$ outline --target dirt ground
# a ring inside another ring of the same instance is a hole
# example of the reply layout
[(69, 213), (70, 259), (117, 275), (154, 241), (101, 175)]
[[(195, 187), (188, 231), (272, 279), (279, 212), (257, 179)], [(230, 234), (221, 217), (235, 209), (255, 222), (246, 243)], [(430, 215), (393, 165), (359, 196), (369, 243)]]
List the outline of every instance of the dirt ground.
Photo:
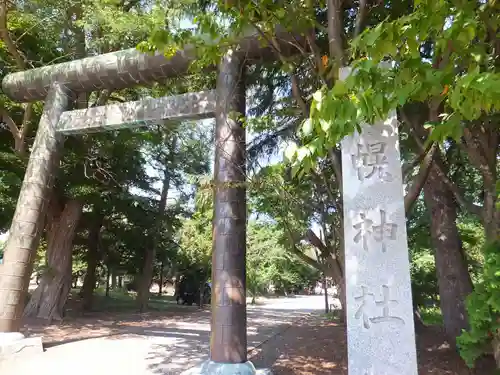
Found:
[(195, 321), (198, 316), (210, 314), (208, 310), (200, 310), (196, 307), (178, 307), (174, 304), (169, 311), (152, 311), (144, 313), (119, 312), (105, 313), (91, 313), (85, 316), (73, 317), (65, 319), (61, 322), (54, 322), (50, 324), (43, 320), (33, 319), (25, 319), (21, 332), (28, 336), (43, 336), (44, 347), (49, 347), (62, 344), (91, 338), (104, 337), (122, 334), (125, 327), (128, 332), (137, 330), (139, 332), (143, 329), (155, 324), (167, 324), (178, 320)]
[[(347, 375), (347, 352), (345, 327), (317, 316), (302, 321), (267, 342), (251, 353), (251, 360), (257, 368), (272, 367), (274, 375)], [(470, 370), (455, 351), (444, 341), (442, 333), (436, 327), (426, 327), (424, 331), (417, 335), (417, 348), (419, 368), (419, 375), (494, 375), (493, 362), (488, 359), (481, 368)]]
[[(317, 315), (313, 315), (297, 322), (292, 326), (271, 338), (249, 353), (250, 360), (259, 368), (272, 368), (275, 375), (347, 375), (347, 355), (345, 326)], [(173, 306), (171, 312), (160, 311), (143, 314), (119, 313), (105, 314), (92, 314), (88, 317), (82, 316), (75, 319), (69, 319), (62, 323), (49, 325), (33, 320), (26, 321), (23, 331), (28, 335), (43, 334), (45, 347), (84, 339), (122, 334), (125, 326), (128, 332), (140, 331), (146, 326), (157, 323), (166, 324), (180, 320), (196, 322), (200, 316), (208, 315), (209, 311), (200, 311), (195, 308), (177, 308)], [(451, 349), (444, 339), (441, 331), (436, 327), (428, 327), (417, 334), (417, 348), (419, 368), (419, 375), (494, 375), (494, 362), (486, 359), (480, 368), (470, 370), (455, 351)]]

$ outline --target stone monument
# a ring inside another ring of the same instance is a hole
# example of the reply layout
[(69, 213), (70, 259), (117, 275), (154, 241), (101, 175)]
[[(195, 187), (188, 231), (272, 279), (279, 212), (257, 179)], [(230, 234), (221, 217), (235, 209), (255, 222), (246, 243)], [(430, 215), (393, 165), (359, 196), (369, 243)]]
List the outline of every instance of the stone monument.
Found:
[[(341, 143), (344, 217), (345, 263), (347, 311), (348, 366), (350, 375), (417, 375), (417, 367), (412, 300), (400, 152), (399, 148), (397, 116), (393, 111), (386, 121), (371, 125), (363, 124), (361, 134), (357, 133), (343, 139)], [(350, 68), (344, 68), (340, 74), (344, 78), (350, 73)]]

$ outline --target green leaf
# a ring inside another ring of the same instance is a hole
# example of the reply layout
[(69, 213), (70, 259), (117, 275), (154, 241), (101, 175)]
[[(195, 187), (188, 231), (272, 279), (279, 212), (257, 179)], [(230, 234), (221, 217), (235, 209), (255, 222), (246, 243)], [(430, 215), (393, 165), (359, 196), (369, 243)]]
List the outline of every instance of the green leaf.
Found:
[(286, 159), (290, 162), (293, 161), (297, 151), (297, 144), (294, 142), (290, 142), (287, 146), (284, 152), (284, 155)]
[(323, 90), (321, 89), (315, 92), (312, 97), (317, 103), (321, 103), (321, 102), (323, 98)]
[(346, 85), (344, 81), (338, 80), (335, 84), (332, 90), (333, 95), (336, 96), (341, 96), (347, 93), (348, 92), (347, 89)]
[(309, 118), (308, 118), (303, 122), (302, 127), (302, 134), (306, 137), (312, 134), (314, 126), (312, 120)]
[(320, 125), (322, 130), (326, 133), (327, 133), (331, 126), (331, 122), (323, 119), (319, 119)]

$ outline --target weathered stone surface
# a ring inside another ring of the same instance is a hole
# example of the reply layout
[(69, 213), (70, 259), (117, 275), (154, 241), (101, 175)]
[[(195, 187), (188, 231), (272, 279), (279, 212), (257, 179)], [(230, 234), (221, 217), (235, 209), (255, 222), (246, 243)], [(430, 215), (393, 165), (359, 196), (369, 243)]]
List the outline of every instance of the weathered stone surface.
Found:
[(216, 105), (216, 94), (214, 90), (164, 97), (156, 99), (152, 98), (144, 99), (139, 101), (122, 103), (65, 112), (61, 117), (57, 126), (57, 130), (64, 134), (87, 133), (145, 126), (158, 123), (162, 120), (193, 120), (214, 117)]
[[(246, 190), (242, 183), (246, 180), (246, 165), (245, 132), (239, 117), (245, 114), (245, 87), (242, 76), (244, 60), (231, 52), (224, 56), (220, 65), (217, 83), (217, 100), (215, 139), (215, 155), (214, 178), (216, 186), (214, 197), (214, 214), (212, 268), (212, 311), (210, 357), (213, 361), (221, 363), (241, 363), (247, 361), (246, 304), (245, 276), (246, 228)], [(228, 187), (220, 182), (236, 182), (239, 187)]]
[(251, 362), (239, 363), (219, 363), (211, 361), (207, 361), (202, 364), (198, 366), (192, 368), (182, 373), (182, 375), (272, 375), (271, 369), (262, 369), (256, 370)]
[[(89, 92), (107, 88), (113, 90), (117, 90), (141, 84), (151, 84), (169, 77), (180, 76), (186, 74), (190, 64), (196, 57), (196, 52), (193, 46), (187, 45), (183, 50), (179, 51), (171, 58), (167, 58), (160, 52), (153, 54), (144, 54), (136, 49), (129, 49), (82, 59), (10, 74), (5, 77), (2, 83), (3, 92), (14, 100), (25, 102), (44, 99), (51, 84), (57, 81), (64, 85), (73, 92)], [(263, 45), (257, 31), (252, 28), (239, 37), (239, 43), (238, 53), (248, 61), (253, 58), (261, 60), (267, 58), (276, 59), (272, 49)], [(276, 38), (283, 54), (292, 54), (298, 52), (294, 45), (303, 38), (297, 35), (293, 35), (282, 28), (277, 27)], [(207, 43), (217, 43), (217, 40), (207, 40)]]
[(29, 278), (25, 275), (31, 271), (33, 258), (32, 256), (39, 244), (40, 236), (43, 230), (50, 190), (53, 182), (60, 155), (59, 151), (62, 144), (61, 137), (57, 135), (56, 126), (61, 115), (67, 107), (69, 100), (67, 89), (56, 82), (52, 87), (46, 101), (29, 161), (27, 167), (7, 241), (2, 265), (0, 269), (0, 332), (18, 331), (20, 327), (22, 312), (28, 287)]
[(8, 359), (12, 359), (17, 356), (21, 356), (28, 360), (29, 355), (35, 355), (43, 352), (42, 337), (35, 337), (25, 338), (21, 333), (15, 332), (9, 332), (7, 333), (0, 333), (0, 362)]
[(400, 155), (396, 114), (392, 113), (386, 122), (362, 126), (362, 133), (345, 138), (342, 142), (342, 158), (345, 248), (345, 266), (347, 302), (347, 322), (349, 375), (417, 375), (417, 367), (408, 251)]

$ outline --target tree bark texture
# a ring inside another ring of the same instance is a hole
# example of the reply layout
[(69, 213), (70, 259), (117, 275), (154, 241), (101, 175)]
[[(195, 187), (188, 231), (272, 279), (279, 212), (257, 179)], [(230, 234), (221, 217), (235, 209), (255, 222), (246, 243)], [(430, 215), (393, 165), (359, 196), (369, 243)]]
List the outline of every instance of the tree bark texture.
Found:
[(322, 281), (324, 293), (325, 311), (325, 313), (329, 313), (329, 304), (328, 293), (327, 280), (326, 275), (323, 275)]
[(160, 266), (159, 279), (159, 288), (158, 295), (161, 297), (163, 293), (163, 285), (164, 281), (163, 280), (164, 266), (164, 262), (162, 261)]
[(496, 190), (496, 176), (495, 178), (495, 182), (486, 187), (485, 183), (484, 198), (484, 212), (483, 223), (484, 221), (486, 239), (489, 241), (497, 241), (500, 237), (500, 211), (497, 207), (497, 199), (498, 193)]
[(154, 265), (156, 254), (156, 247), (158, 243), (157, 238), (158, 238), (166, 207), (168, 195), (168, 191), (170, 186), (170, 175), (167, 165), (164, 174), (162, 190), (159, 205), (157, 229), (153, 235), (155, 238), (151, 246), (146, 249), (142, 274), (139, 280), (139, 284), (137, 294), (137, 301), (139, 309), (141, 312), (147, 309), (149, 298), (151, 283), (153, 277)]
[(72, 264), (72, 257), (73, 241), (78, 223), (82, 214), (83, 204), (81, 201), (70, 199), (65, 205), (60, 214), (52, 218), (48, 227), (47, 242), (47, 268), (42, 276), (40, 283), (32, 295), (31, 298), (24, 311), (24, 316), (34, 317), (49, 320), (62, 320), (64, 308), (66, 302), (71, 288)]
[(105, 296), (108, 297), (109, 297), (110, 287), (111, 271), (111, 268), (109, 264), (107, 264), (106, 267), (106, 279), (105, 292)]
[(86, 257), (87, 267), (81, 291), (81, 296), (83, 300), (83, 309), (89, 312), (92, 308), (93, 300), (93, 295), (97, 280), (96, 272), (99, 261), (99, 247), (100, 233), (104, 218), (101, 214), (97, 219), (92, 222), (89, 228)]
[(453, 346), (456, 339), (463, 330), (468, 328), (468, 319), (465, 304), (465, 299), (472, 291), (472, 284), (468, 270), (465, 256), (463, 252), (462, 244), (456, 224), (457, 214), (457, 208), (451, 192), (440, 177), (437, 167), (433, 166), (429, 174), (428, 180), (424, 188), (424, 199), (431, 216), (431, 239), (435, 249), (435, 259), (441, 308), (443, 316), (445, 331)]
[(210, 356), (212, 361), (226, 363), (242, 363), (247, 361), (246, 306), (246, 192), (244, 185), (246, 178), (246, 148), (245, 131), (239, 118), (245, 115), (246, 107), (245, 101), (244, 62), (230, 50), (221, 60), (217, 82), (217, 104), (216, 113), (214, 178), (215, 182), (213, 234), (212, 273), (213, 288), (211, 304), (212, 308)]
[(27, 167), (5, 249), (3, 265), (0, 269), (0, 332), (18, 331), (28, 289), (35, 254), (39, 244), (41, 234), (44, 228), (45, 219), (49, 198), (60, 156), (59, 150), (63, 142), (56, 132), (56, 126), (60, 116), (67, 108), (69, 101), (69, 93), (61, 85), (53, 83), (48, 93), (30, 158)]
[(117, 283), (117, 278), (114, 270), (112, 270), (111, 277), (111, 290), (116, 289)]

